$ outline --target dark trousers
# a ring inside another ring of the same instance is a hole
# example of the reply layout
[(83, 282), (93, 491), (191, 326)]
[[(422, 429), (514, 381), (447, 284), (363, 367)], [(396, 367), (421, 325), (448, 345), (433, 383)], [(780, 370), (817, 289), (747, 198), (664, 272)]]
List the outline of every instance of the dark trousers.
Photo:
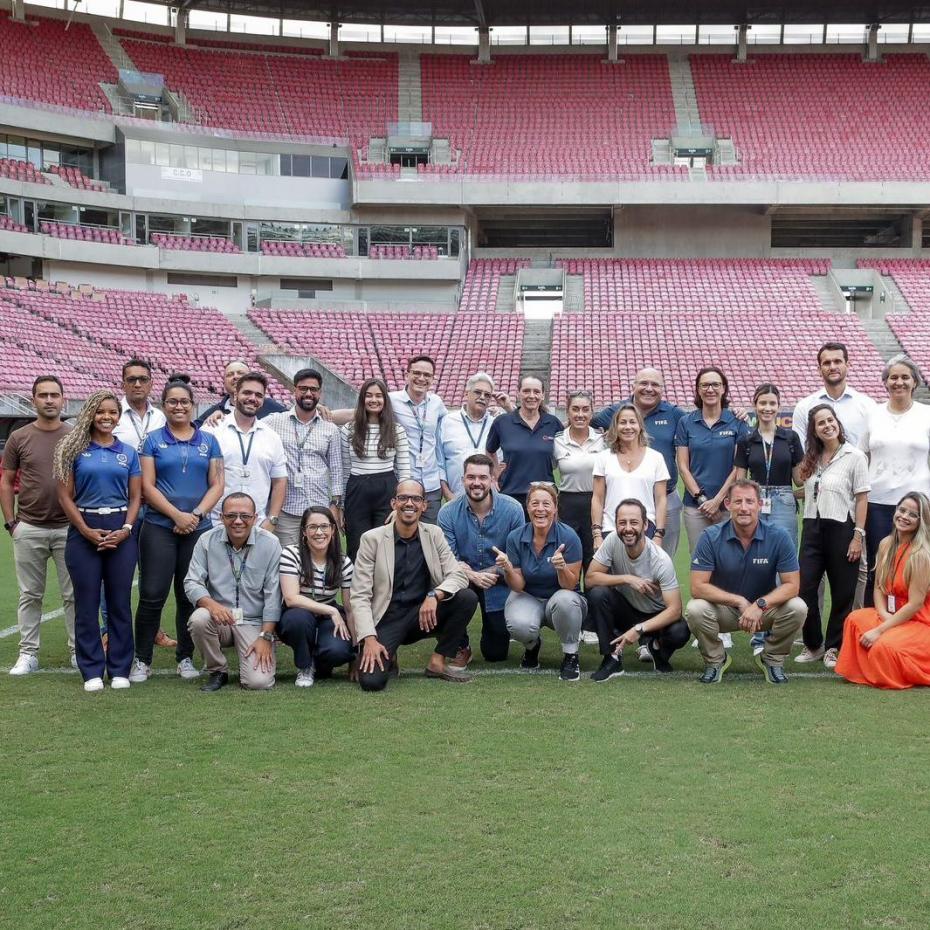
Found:
[(347, 482), (344, 509), (347, 554), (354, 561), (357, 554), (362, 534), (369, 530), (383, 525), (391, 509), (390, 505), (397, 483), (394, 470), (372, 475), (350, 475)]
[(560, 492), (558, 501), (559, 519), (571, 527), (580, 537), (582, 548), (582, 562), (583, 570), (587, 568), (593, 556), (593, 530), (591, 522), (591, 508), (592, 492)]
[[(599, 642), (600, 653), (604, 656), (612, 655), (614, 650), (611, 640), (637, 625), (651, 619), (660, 612), (645, 613), (632, 606), (622, 592), (619, 586), (597, 586), (587, 591), (589, 615), (593, 615)], [(685, 645), (691, 637), (685, 619), (679, 618), (671, 624), (658, 631), (647, 633), (640, 640), (644, 645), (649, 638), (655, 641), (657, 651), (667, 661), (675, 651)]]
[[(859, 561), (849, 562), (847, 552), (855, 526), (849, 519), (844, 522), (819, 519), (803, 519), (800, 549), (800, 595), (809, 609), (803, 628), (803, 640), (806, 647), (816, 650), (823, 646), (839, 649), (842, 643), (843, 625), (852, 608), (858, 579)], [(831, 594), (831, 612), (824, 639), (818, 596), (818, 590), (825, 573), (828, 580)]]
[[(509, 654), (510, 635), (506, 626), (504, 610), (492, 611), (487, 610), (485, 601), (486, 591), (473, 585), (469, 587), (477, 597), (482, 619), (482, 625), (480, 647), (483, 658), (489, 662), (498, 662), (505, 661)], [(466, 632), (461, 645), (467, 648), (470, 643), (469, 636)]]
[[(305, 609), (296, 607), (284, 609), (276, 628), (278, 638), (293, 649), (295, 666), (302, 671), (314, 664), (319, 677), (326, 677), (334, 668), (350, 662), (355, 654), (351, 640), (345, 640), (336, 635), (333, 620)], [(345, 611), (337, 605), (337, 609), (345, 617)]]
[(135, 620), (135, 656), (147, 665), (152, 663), (155, 639), (161, 624), (161, 615), (173, 582), (176, 605), (176, 661), (193, 658), (194, 646), (188, 627), (188, 622), (194, 609), (184, 592), (184, 581), (196, 543), (202, 533), (177, 534), (171, 529), (149, 522), (144, 522), (139, 537), (139, 599)]
[[(131, 601), (131, 589), (137, 558), (137, 542), (134, 534), (114, 549), (101, 552), (72, 527), (67, 534), (65, 558), (75, 595), (75, 650), (79, 669), (85, 681), (109, 673), (110, 677), (128, 677), (133, 655), (133, 639)], [(116, 530), (126, 522), (126, 511), (105, 515), (87, 513), (83, 515), (86, 525), (93, 529)], [(108, 651), (104, 653), (98, 621), (102, 582), (108, 605)]]
[(881, 541), (893, 532), (893, 521), (896, 505), (878, 504), (869, 502), (865, 527), (866, 534), (865, 538), (868, 573), (863, 602), (865, 607), (874, 607), (874, 582), (876, 559), (878, 548)]
[[(426, 638), (436, 637), (437, 641), (435, 652), (448, 659), (455, 656), (472, 617), (478, 604), (478, 596), (470, 589), (466, 588), (457, 592), (453, 598), (440, 602), (437, 607), (437, 626), (430, 632), (423, 632), (419, 626), (419, 603), (406, 607), (394, 606), (393, 602), (376, 626), (376, 638), (388, 651), (390, 658), (394, 658), (400, 645), (412, 644)], [(359, 672), (359, 682), (364, 691), (380, 691), (386, 687), (388, 679), (388, 667), (383, 670), (376, 669), (372, 672)]]

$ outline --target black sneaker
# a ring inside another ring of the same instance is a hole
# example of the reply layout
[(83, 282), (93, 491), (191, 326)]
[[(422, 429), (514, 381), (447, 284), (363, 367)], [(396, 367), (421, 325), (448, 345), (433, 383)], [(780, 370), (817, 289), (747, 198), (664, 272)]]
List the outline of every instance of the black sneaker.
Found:
[(622, 676), (624, 672), (622, 661), (622, 657), (614, 655), (604, 656), (600, 667), (590, 676), (593, 681), (600, 682), (607, 681), (614, 677)]
[(788, 677), (781, 665), (776, 666), (768, 665), (763, 661), (763, 656), (760, 654), (755, 657), (755, 662), (763, 672), (767, 683), (775, 685), (779, 685), (788, 683)]
[(520, 667), (525, 670), (538, 670), (540, 666), (539, 661), (539, 654), (541, 647), (541, 637), (534, 646), (526, 648), (524, 655), (521, 661)]
[(576, 681), (580, 679), (580, 671), (579, 658), (577, 653), (571, 654), (564, 654), (559, 675), (560, 680), (565, 681)]
[(658, 639), (652, 638), (647, 641), (647, 648), (654, 665), (655, 671), (661, 673), (671, 673), (673, 668), (666, 654), (659, 646)]
[(698, 682), (702, 684), (719, 684), (722, 680), (724, 673), (729, 667), (732, 661), (729, 654), (725, 652), (725, 659), (722, 665), (718, 666), (706, 666), (701, 676), (699, 677)]

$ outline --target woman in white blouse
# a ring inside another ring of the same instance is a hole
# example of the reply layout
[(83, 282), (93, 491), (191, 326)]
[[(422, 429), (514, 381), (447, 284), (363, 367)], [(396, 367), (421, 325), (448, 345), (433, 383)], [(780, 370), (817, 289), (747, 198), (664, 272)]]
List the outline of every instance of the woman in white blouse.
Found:
[(917, 367), (907, 355), (899, 354), (889, 360), (883, 372), (882, 378), (888, 397), (887, 403), (875, 406), (869, 414), (859, 445), (869, 459), (869, 477), (871, 488), (868, 498), (868, 514), (866, 522), (866, 550), (868, 573), (864, 602), (867, 607), (873, 606), (875, 559), (880, 541), (891, 534), (896, 505), (904, 495), (912, 491), (930, 494), (930, 407), (915, 401), (913, 395), (921, 381)]
[(348, 555), (354, 561), (362, 534), (368, 530), (383, 525), (391, 509), (390, 505), (397, 483), (410, 477), (409, 443), (404, 428), (396, 422), (388, 396), (388, 388), (382, 379), (372, 378), (362, 384), (352, 420), (341, 428), (341, 444), (344, 473), (347, 477), (344, 498), (344, 520)]
[(629, 498), (640, 500), (647, 510), (647, 536), (660, 539), (665, 535), (667, 501), (667, 483), (670, 477), (663, 455), (648, 447), (648, 436), (640, 412), (631, 404), (625, 404), (616, 411), (605, 439), (606, 450), (597, 456), (593, 471), (593, 491), (591, 512), (595, 547), (599, 547), (605, 536), (614, 531), (615, 512), (620, 501)]

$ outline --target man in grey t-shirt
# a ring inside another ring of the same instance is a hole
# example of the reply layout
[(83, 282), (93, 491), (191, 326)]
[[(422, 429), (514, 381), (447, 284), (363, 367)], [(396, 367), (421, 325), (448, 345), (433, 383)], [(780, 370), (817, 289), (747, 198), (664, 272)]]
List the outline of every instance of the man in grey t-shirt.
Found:
[(596, 681), (606, 681), (623, 673), (622, 652), (624, 647), (645, 643), (657, 671), (669, 672), (673, 669), (669, 660), (673, 652), (687, 643), (690, 634), (682, 616), (682, 604), (678, 581), (671, 558), (645, 535), (647, 519), (645, 506), (637, 499), (625, 499), (618, 505), (615, 516), (615, 533), (609, 536), (594, 555), (585, 577), (590, 612), (596, 628), (603, 659), (600, 668), (590, 676)]

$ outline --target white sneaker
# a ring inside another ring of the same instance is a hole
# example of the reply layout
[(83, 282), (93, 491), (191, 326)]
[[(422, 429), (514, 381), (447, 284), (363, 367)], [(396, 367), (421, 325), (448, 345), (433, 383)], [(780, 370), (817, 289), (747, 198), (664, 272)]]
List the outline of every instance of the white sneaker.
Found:
[(797, 663), (811, 663), (819, 661), (824, 657), (825, 651), (824, 647), (821, 646), (816, 649), (810, 649), (806, 647), (793, 659)]
[(653, 658), (646, 644), (643, 644), (638, 647), (638, 660), (643, 663), (653, 663)]
[(86, 680), (84, 683), (84, 688), (85, 692), (99, 692), (104, 690), (104, 684), (102, 678), (97, 677)]
[(78, 664), (75, 652), (70, 654), (70, 664), (73, 669), (78, 669)]
[(724, 632), (719, 634), (719, 638), (725, 649), (729, 650), (733, 648), (733, 643), (732, 636), (729, 632)]
[[(129, 676), (128, 681), (132, 683), (143, 683), (149, 679), (151, 672), (151, 666), (136, 658), (133, 661)], [(115, 687), (115, 684), (111, 684), (111, 687)], [(114, 678), (113, 683), (118, 679)]]
[(8, 673), (14, 676), (24, 676), (36, 672), (40, 666), (36, 656), (24, 654), (20, 654), (17, 661)]
[(758, 644), (753, 646), (752, 651), (754, 657), (761, 655), (764, 651), (764, 644)]
[(599, 642), (597, 633), (592, 631), (582, 631), (580, 635), (580, 642), (584, 644), (593, 645), (598, 645)]
[(198, 678), (201, 673), (195, 666), (193, 662), (190, 658), (184, 658), (177, 664), (177, 675), (185, 680), (190, 680)]
[(827, 649), (823, 657), (823, 663), (825, 667), (830, 670), (834, 670), (838, 662), (838, 650), (834, 648), (830, 649)]
[(111, 688), (114, 690), (121, 690), (130, 688), (131, 679), (120, 676), (115, 676), (111, 678)]
[(298, 670), (295, 682), (295, 687), (306, 688), (312, 687), (315, 683), (315, 670), (312, 664), (309, 668)]

